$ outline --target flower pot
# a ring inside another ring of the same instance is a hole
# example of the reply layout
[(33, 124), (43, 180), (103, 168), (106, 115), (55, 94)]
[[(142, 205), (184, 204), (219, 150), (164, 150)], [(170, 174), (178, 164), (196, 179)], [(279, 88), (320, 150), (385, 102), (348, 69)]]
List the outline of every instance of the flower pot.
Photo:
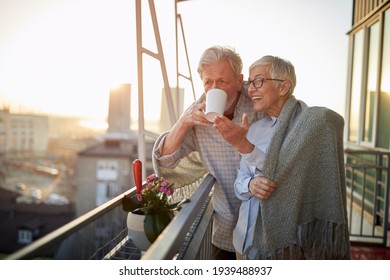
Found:
[(129, 212), (127, 218), (128, 237), (132, 240), (133, 244), (141, 251), (145, 251), (149, 248), (151, 244), (148, 239), (144, 231), (144, 223), (145, 215), (131, 212)]

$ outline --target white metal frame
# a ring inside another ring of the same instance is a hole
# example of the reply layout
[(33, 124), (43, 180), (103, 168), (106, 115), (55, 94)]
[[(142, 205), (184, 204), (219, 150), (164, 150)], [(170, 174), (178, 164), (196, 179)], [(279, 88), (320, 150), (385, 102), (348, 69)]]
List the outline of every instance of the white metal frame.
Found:
[[(156, 139), (158, 135), (151, 131), (145, 129), (144, 110), (144, 102), (143, 85), (144, 81), (143, 76), (143, 54), (147, 55), (159, 61), (164, 84), (164, 93), (166, 97), (168, 107), (166, 111), (168, 112), (170, 121), (172, 126), (178, 119), (177, 111), (174, 106), (166, 68), (161, 40), (156, 13), (154, 2), (154, 0), (149, 0), (149, 8), (152, 21), (155, 40), (157, 48), (157, 53), (143, 47), (142, 20), (142, 0), (136, 0), (136, 24), (137, 58), (138, 90), (138, 157), (142, 162), (146, 163), (146, 136)], [(179, 88), (179, 77), (182, 77), (190, 81), (192, 88), (194, 98), (195, 100), (195, 93), (188, 56), (181, 17), (177, 12), (177, 5), (180, 0), (175, 0), (175, 15), (176, 19), (175, 23), (176, 41), (176, 66), (177, 88)], [(188, 77), (178, 72), (178, 65), (179, 61), (178, 52), (178, 21), (180, 24), (181, 30), (189, 73), (190, 73)], [(145, 164), (143, 164), (143, 176), (145, 176)]]

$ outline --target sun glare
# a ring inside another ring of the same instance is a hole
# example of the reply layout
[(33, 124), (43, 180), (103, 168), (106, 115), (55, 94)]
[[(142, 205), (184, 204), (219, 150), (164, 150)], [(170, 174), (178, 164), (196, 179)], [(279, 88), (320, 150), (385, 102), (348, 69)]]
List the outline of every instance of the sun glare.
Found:
[(108, 124), (104, 121), (90, 120), (81, 120), (80, 122), (80, 126), (87, 128), (89, 128), (95, 130), (106, 130), (108, 128)]
[[(109, 5), (92, 1), (81, 2), (73, 1), (64, 1), (48, 6), (45, 13), (38, 17), (26, 17), (30, 21), (20, 22), (18, 31), (4, 46), (4, 52), (0, 54), (0, 105), (9, 105), (18, 113), (18, 108), (32, 108), (34, 112), (86, 117), (84, 118), (102, 119), (107, 117), (110, 86), (116, 86), (131, 78), (130, 62), (135, 60), (128, 57), (131, 50), (131, 35), (128, 35), (129, 25), (126, 9)], [(92, 4), (94, 9), (93, 13), (88, 14), (88, 21), (86, 21), (84, 11), (90, 9)], [(126, 2), (120, 2), (127, 8)]]
[[(131, 83), (131, 113), (133, 118), (138, 117), (138, 70), (137, 66), (135, 8), (134, 1), (120, 0), (113, 1), (77, 0), (35, 1), (18, 1), (8, 0), (12, 5), (3, 5), (0, 14), (5, 31), (0, 38), (0, 104), (16, 108), (34, 108), (35, 112), (77, 116), (87, 119), (103, 119), (107, 117), (109, 96), (110, 89), (124, 83)], [(247, 66), (261, 55), (269, 52), (286, 57), (294, 62), (300, 80), (305, 81), (297, 85), (296, 93), (311, 106), (320, 103), (341, 112), (344, 107), (339, 98), (329, 98), (328, 88), (320, 88), (316, 95), (311, 94), (311, 89), (316, 87), (317, 80), (312, 78), (312, 68), (318, 69), (317, 77), (327, 77), (331, 73), (335, 97), (344, 94), (344, 67), (347, 48), (338, 50), (349, 42), (343, 32), (340, 36), (335, 33), (350, 27), (344, 16), (336, 18), (347, 23), (345, 28), (324, 17), (329, 13), (304, 12), (321, 16), (321, 20), (307, 26), (300, 21), (288, 20), (290, 13), (285, 14), (281, 9), (281, 18), (294, 25), (290, 28), (300, 31), (282, 36), (277, 36), (279, 29), (268, 31), (262, 35), (270, 39), (267, 44), (250, 44), (241, 38), (251, 38), (252, 34), (246, 32), (248, 24), (261, 26), (262, 22), (273, 22), (272, 13), (265, 12), (263, 18), (251, 13), (261, 6), (268, 11), (277, 10), (273, 5), (280, 7), (282, 1), (273, 1), (264, 7), (263, 1), (255, 1), (238, 6), (234, 10), (226, 5), (222, 7), (224, 17), (231, 15), (240, 17), (239, 27), (235, 21), (227, 22), (211, 13), (225, 1), (210, 1), (210, 8), (205, 10), (205, 6), (194, 1), (180, 5), (180, 12), (185, 20), (184, 26), (195, 88), (199, 97), (203, 87), (195, 69), (199, 58), (204, 49), (215, 44), (229, 45), (235, 47), (242, 56), (244, 64), (244, 75), (247, 75)], [(159, 120), (161, 111), (161, 99), (163, 84), (160, 64), (144, 53), (143, 57), (143, 98), (145, 119)], [(176, 87), (176, 62), (173, 6), (162, 0), (155, 2), (159, 20), (159, 26), (170, 87)], [(156, 44), (146, 2), (144, 6), (145, 20), (143, 24), (143, 46), (156, 51)], [(322, 51), (323, 41), (328, 42), (329, 38), (338, 40), (334, 45), (337, 52)], [(185, 88), (185, 104), (190, 104), (193, 100), (192, 90), (181, 80), (180, 87)], [(183, 46), (181, 47), (179, 68), (187, 75)], [(302, 44), (300, 38), (307, 38), (309, 35), (319, 35), (311, 44)], [(331, 5), (324, 1), (323, 7), (347, 6), (343, 0)], [(199, 21), (198, 13), (193, 10), (202, 11), (204, 17), (214, 21)], [(306, 57), (318, 57), (313, 61), (308, 61)], [(291, 44), (286, 48), (284, 43), (287, 39)], [(296, 12), (301, 9), (292, 4)], [(222, 28), (231, 32), (219, 32)], [(314, 5), (303, 5), (308, 9)], [(283, 1), (285, 7), (289, 1)], [(326, 59), (328, 53), (332, 59)]]

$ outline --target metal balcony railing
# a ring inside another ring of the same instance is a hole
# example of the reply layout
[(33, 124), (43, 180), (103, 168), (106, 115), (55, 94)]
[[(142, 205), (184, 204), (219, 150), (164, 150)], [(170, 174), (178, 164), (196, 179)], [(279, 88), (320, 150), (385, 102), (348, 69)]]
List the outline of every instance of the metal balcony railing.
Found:
[(346, 179), (347, 189), (349, 224), (351, 240), (359, 242), (377, 243), (383, 246), (388, 246), (389, 222), (389, 203), (390, 181), (390, 163), (389, 165), (390, 152), (373, 151), (365, 150), (357, 150), (345, 149), (345, 155)]
[(6, 257), (5, 259), (52, 259), (69, 260), (132, 259), (137, 260), (142, 259), (211, 259), (207, 248), (211, 248), (211, 236), (212, 204), (210, 200), (215, 179), (209, 174), (198, 184), (184, 187), (178, 191), (177, 201), (187, 195), (190, 200), (179, 212), (161, 235), (144, 255), (136, 248), (128, 237), (126, 221), (127, 213), (122, 210), (121, 201), (124, 195), (135, 193), (135, 188), (118, 196), (110, 201), (102, 205), (25, 247)]
[[(143, 254), (134, 246), (128, 237), (126, 223), (127, 213), (122, 210), (121, 204), (122, 196), (136, 192), (134, 188), (89, 212), (18, 251), (10, 255), (5, 259), (62, 259), (66, 260), (107, 259), (111, 260), (122, 259), (134, 260), (145, 259), (210, 259), (211, 251), (211, 240), (213, 208), (211, 199), (215, 178), (208, 174), (201, 182), (184, 188), (180, 190), (178, 199), (189, 198), (190, 202), (185, 205), (151, 247)], [(348, 211), (351, 240), (379, 244), (384, 247), (388, 244), (389, 221), (389, 198), (390, 182), (389, 152), (366, 151), (346, 149), (345, 153), (346, 165), (345, 163), (348, 203)]]

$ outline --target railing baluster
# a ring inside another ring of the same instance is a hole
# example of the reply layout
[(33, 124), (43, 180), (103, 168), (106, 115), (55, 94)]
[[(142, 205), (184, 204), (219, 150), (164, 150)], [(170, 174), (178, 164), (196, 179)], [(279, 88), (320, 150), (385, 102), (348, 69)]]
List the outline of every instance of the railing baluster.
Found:
[[(349, 197), (348, 203), (350, 232), (351, 239), (357, 239), (356, 241), (372, 243), (380, 244), (387, 247), (389, 218), (389, 211), (390, 169), (389, 164), (390, 152), (386, 152), (366, 150), (357, 150), (345, 149), (346, 161), (346, 179)], [(354, 218), (357, 215), (361, 220), (356, 230), (356, 222)], [(360, 212), (355, 212), (357, 208)]]

